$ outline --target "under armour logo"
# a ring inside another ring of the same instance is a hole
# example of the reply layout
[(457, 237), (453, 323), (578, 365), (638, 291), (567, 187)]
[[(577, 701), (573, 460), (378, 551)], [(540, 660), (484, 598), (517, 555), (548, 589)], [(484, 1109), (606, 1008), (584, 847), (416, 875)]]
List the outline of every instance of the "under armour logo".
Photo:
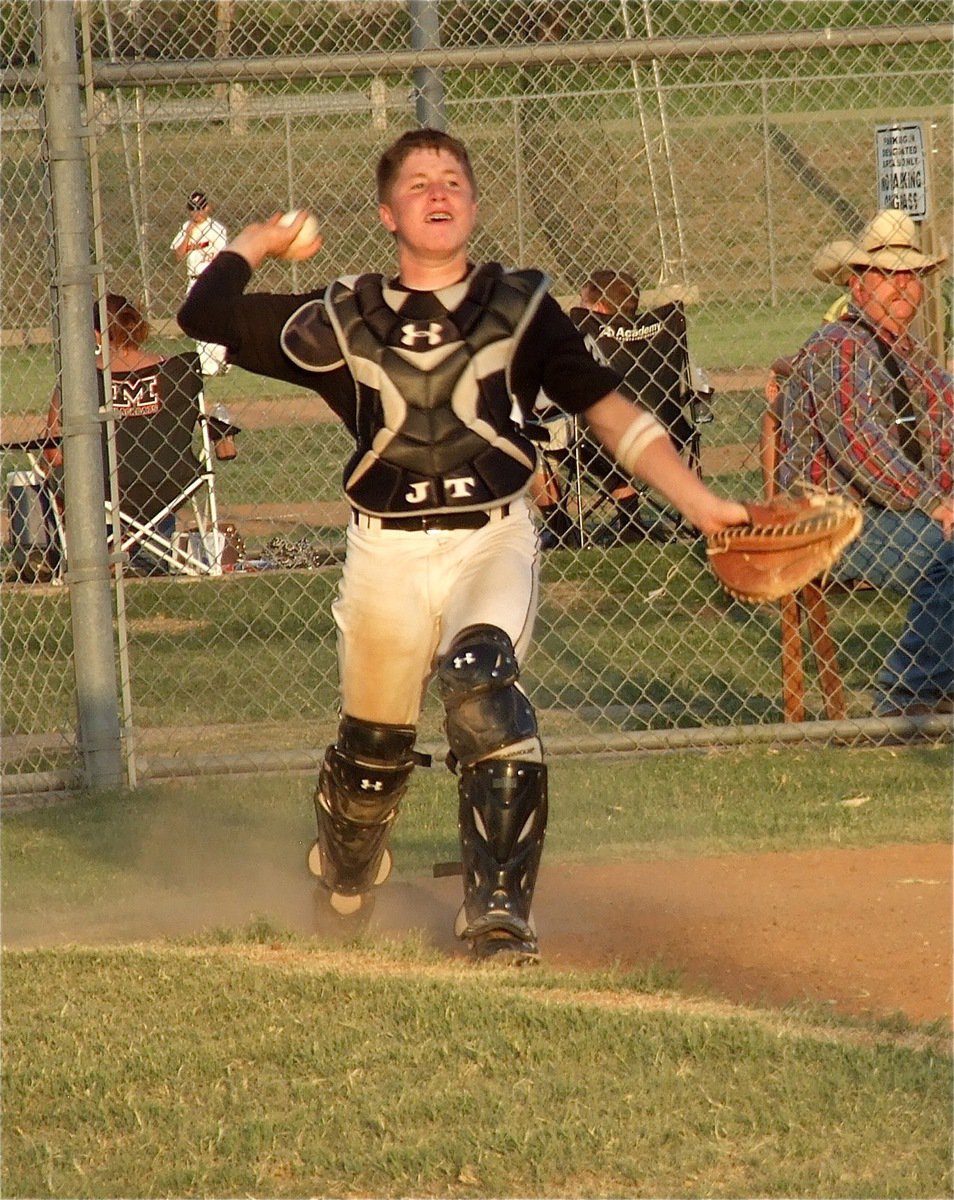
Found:
[(402, 345), (414, 347), (418, 339), (423, 338), (429, 346), (441, 345), (443, 328), (439, 322), (430, 322), (425, 329), (413, 323), (407, 323), (401, 327), (401, 335), (400, 341)]
[(382, 792), (384, 786), (383, 782), (379, 780), (374, 780), (367, 778), (362, 778), (359, 785), (362, 791)]
[(464, 655), (455, 657), (453, 661), (454, 668), (458, 670), (467, 665), (473, 665), (477, 662), (477, 658), (470, 652), (466, 652)]

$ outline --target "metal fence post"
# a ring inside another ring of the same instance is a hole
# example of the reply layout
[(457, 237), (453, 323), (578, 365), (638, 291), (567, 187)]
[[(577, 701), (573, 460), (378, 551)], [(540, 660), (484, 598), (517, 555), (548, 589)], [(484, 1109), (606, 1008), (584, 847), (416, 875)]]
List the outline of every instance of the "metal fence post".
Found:
[(93, 344), (93, 298), (86, 165), (72, 4), (44, 0), (41, 11), (43, 89), (53, 214), (54, 291), (60, 354), (67, 554), (79, 738), (86, 780), (90, 787), (115, 787), (124, 781), (115, 661), (110, 580), (106, 538), (102, 439)]
[(771, 151), (770, 127), (768, 117), (767, 81), (763, 78), (760, 82), (762, 126), (763, 167), (764, 175), (766, 234), (768, 254), (770, 304), (773, 309), (778, 306), (778, 290), (776, 260), (774, 209), (771, 169)]
[[(147, 258), (147, 234), (146, 203), (142, 143), (143, 120), (142, 105), (142, 88), (136, 91), (137, 163), (134, 167), (129, 141), (126, 104), (122, 89), (116, 89), (114, 96), (116, 117), (123, 149), (130, 200), (130, 211), (138, 230), (137, 245), (144, 310), (147, 317), (151, 316), (151, 307), (149, 272)], [(110, 8), (107, 4), (103, 9), (104, 25), (111, 62), (118, 62)]]
[[(441, 71), (419, 66), (414, 72), (417, 117), (419, 125), (446, 131), (447, 125)], [(441, 40), (438, 7), (434, 0), (408, 0), (408, 10), (411, 21), (411, 42), (413, 50), (440, 48)]]

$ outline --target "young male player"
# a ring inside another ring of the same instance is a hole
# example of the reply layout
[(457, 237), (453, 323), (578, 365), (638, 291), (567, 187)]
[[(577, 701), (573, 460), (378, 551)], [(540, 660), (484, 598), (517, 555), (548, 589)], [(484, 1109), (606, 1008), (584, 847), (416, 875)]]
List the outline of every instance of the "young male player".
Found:
[[(434, 674), (444, 706), (450, 761), (459, 779), (459, 817), (464, 897), (455, 929), (479, 957), (525, 963), (539, 956), (531, 906), (547, 820), (547, 774), (533, 706), (519, 683), (519, 662), (529, 643), (537, 602), (537, 539), (524, 496), (537, 459), (524, 428), (541, 388), (567, 412), (582, 414), (594, 434), (625, 469), (656, 488), (705, 534), (747, 520), (743, 505), (717, 497), (683, 464), (659, 422), (616, 392), (617, 375), (592, 359), (579, 332), (550, 295), (542, 272), (472, 264), (467, 250), (478, 212), (477, 184), (464, 143), (443, 132), (421, 128), (403, 135), (384, 152), (377, 166), (378, 216), (395, 241), (397, 275), (366, 274), (336, 280), (326, 289), (302, 295), (244, 294), (250, 277), (266, 258), (286, 255), (306, 216), (282, 227), (279, 214), (242, 230), (196, 282), (178, 316), (186, 334), (226, 344), (231, 363), (318, 391), (351, 432), (356, 446), (344, 470), (344, 489), (352, 508), (345, 563), (333, 613), (338, 629), (341, 716), (336, 741), (327, 750), (315, 798), (318, 835), (311, 861), (329, 907), (336, 913), (364, 915), (391, 865), (388, 837), (415, 764), (415, 733), (425, 685)], [(321, 237), (289, 252), (306, 259), (321, 248)]]

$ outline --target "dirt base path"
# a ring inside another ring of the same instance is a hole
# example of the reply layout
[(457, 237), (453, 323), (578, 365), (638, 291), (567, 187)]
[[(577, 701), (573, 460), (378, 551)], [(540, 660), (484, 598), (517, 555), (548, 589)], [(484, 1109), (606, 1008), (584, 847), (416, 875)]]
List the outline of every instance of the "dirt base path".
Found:
[[(813, 1002), (847, 1015), (902, 1013), (915, 1022), (952, 1019), (952, 851), (948, 845), (931, 845), (717, 857), (593, 866), (575, 865), (542, 869), (537, 891), (536, 914), (545, 961), (555, 967), (644, 969), (654, 964), (676, 973), (681, 987), (751, 1005), (783, 1006), (793, 1002)], [(412, 887), (396, 883), (383, 890), (373, 919), (380, 929), (401, 929), (415, 914), (440, 947), (457, 954), (447, 924), (458, 903), (460, 880), (431, 880)]]
[[(809, 1002), (843, 1014), (889, 1016), (900, 1012), (914, 1022), (942, 1020), (952, 1026), (952, 847), (937, 844), (588, 865), (564, 865), (546, 859), (539, 880), (535, 907), (545, 964), (556, 969), (616, 967), (640, 972), (656, 966), (673, 975), (673, 988), (757, 1007)], [(95, 916), (74, 907), (67, 912), (17, 913), (15, 901), (5, 904), (2, 941), (8, 946), (139, 941), (246, 925), (259, 914), (280, 927), (306, 934), (314, 932), (314, 885), (304, 870), (289, 873), (288, 862), (263, 864), (249, 848), (243, 849), (241, 873), (224, 863), (198, 877), (185, 861), (176, 888), (157, 890), (147, 873), (134, 902)], [(467, 954), (451, 930), (461, 894), (460, 878), (393, 880), (381, 889), (370, 929), (371, 936), (402, 936), (419, 929), (429, 944), (455, 962)]]
[(549, 879), (541, 893), (541, 919), (554, 928), (553, 958), (568, 965), (616, 960), (622, 965), (642, 965), (654, 959), (680, 973), (687, 982), (739, 1002), (776, 1005), (807, 1000), (847, 1013), (903, 1013), (915, 1021), (952, 1018), (952, 859), (949, 845), (716, 857), (673, 863), (660, 862), (604, 867), (595, 881), (579, 866), (564, 873), (574, 893), (571, 905), (559, 899), (559, 879)]

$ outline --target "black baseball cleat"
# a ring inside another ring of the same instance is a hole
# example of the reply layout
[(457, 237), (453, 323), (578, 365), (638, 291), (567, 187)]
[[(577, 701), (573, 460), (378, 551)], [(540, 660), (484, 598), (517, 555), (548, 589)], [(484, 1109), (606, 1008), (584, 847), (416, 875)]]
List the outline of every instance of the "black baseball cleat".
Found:
[(523, 939), (506, 930), (492, 929), (476, 935), (471, 940), (475, 961), (501, 967), (534, 965), (539, 961), (540, 953), (536, 940)]

